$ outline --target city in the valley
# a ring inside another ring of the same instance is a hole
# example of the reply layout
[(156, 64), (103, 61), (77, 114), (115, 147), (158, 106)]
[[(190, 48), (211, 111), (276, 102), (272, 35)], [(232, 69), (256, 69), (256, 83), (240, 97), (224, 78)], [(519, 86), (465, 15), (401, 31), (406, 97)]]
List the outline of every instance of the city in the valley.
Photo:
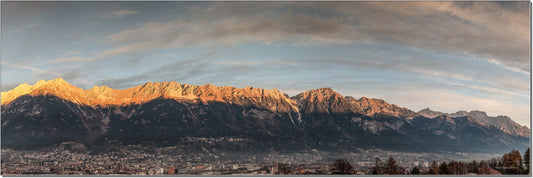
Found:
[(506, 162), (516, 154), (517, 149), (500, 157), (496, 154), (448, 153), (403, 153), (380, 150), (360, 150), (356, 153), (335, 153), (318, 151), (303, 153), (272, 153), (250, 154), (237, 153), (215, 154), (211, 153), (191, 154), (177, 154), (171, 155), (154, 152), (133, 150), (92, 154), (57, 148), (48, 152), (32, 151), (17, 151), (9, 149), (2, 149), (2, 175), (9, 175), (98, 175), (306, 175), (349, 174), (356, 175), (379, 174), (402, 174), (406, 175), (421, 174), (453, 174), (464, 175), (493, 174), (497, 175), (504, 174), (527, 174), (529, 170), (529, 148), (520, 159), (521, 163), (514, 168), (507, 167), (512, 165), (503, 165), (502, 161)]

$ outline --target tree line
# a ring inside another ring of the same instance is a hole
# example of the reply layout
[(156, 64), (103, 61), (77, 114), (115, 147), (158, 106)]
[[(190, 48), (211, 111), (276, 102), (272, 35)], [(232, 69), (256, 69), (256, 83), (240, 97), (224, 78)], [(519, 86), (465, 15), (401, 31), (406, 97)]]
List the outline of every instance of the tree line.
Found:
[[(474, 160), (470, 162), (453, 161), (437, 163), (434, 159), (427, 170), (423, 170), (418, 166), (414, 167), (409, 170), (398, 165), (392, 155), (384, 162), (381, 161), (379, 157), (376, 157), (374, 167), (373, 165), (371, 174), (378, 174), (376, 175), (385, 174), (389, 175), (400, 174), (407, 174), (416, 175), (420, 174), (437, 175), (454, 175), (477, 174), (485, 175), (488, 174), (521, 175), (530, 175), (530, 157), (531, 159), (530, 151), (529, 147), (522, 156), (519, 151), (514, 149), (508, 153), (504, 154), (502, 157), (479, 161)], [(332, 174), (354, 174), (356, 171), (354, 167), (345, 159), (338, 159), (332, 165)]]
[(468, 162), (453, 161), (447, 162), (443, 162), (439, 165), (434, 160), (431, 165), (427, 174), (467, 174), (471, 173), (478, 174), (495, 174), (514, 175), (518, 175), (522, 174), (529, 175), (530, 173), (530, 148), (528, 148), (522, 157), (519, 151), (514, 149), (508, 153), (499, 158), (493, 158), (489, 160), (483, 160), (479, 162), (475, 160)]

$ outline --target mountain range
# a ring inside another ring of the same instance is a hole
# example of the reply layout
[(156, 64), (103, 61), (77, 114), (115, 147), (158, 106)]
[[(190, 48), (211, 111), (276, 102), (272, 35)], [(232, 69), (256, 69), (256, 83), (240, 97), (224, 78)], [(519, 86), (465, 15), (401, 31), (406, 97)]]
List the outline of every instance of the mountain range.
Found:
[(33, 85), (23, 84), (9, 91), (1, 93), (2, 148), (24, 149), (37, 149), (55, 146), (67, 142), (74, 142), (82, 144), (94, 152), (108, 151), (131, 145), (140, 145), (151, 148), (174, 147), (183, 152), (291, 152), (317, 150), (341, 152), (353, 152), (354, 150), (375, 148), (398, 151), (425, 152), (453, 151), (460, 152), (504, 152), (510, 149), (524, 149), (529, 146), (530, 129), (516, 123), (507, 116), (492, 117), (481, 111), (461, 111), (450, 114), (431, 110), (427, 108), (417, 112), (392, 104), (380, 99), (345, 97), (329, 88), (322, 88), (307, 91), (292, 97), (275, 89), (263, 89), (250, 87), (238, 88), (227, 86), (215, 86), (210, 84), (199, 86), (171, 82), (155, 83), (149, 82), (143, 85), (122, 90), (118, 90), (103, 86), (85, 90), (76, 87), (60, 78), (48, 81), (40, 81)]

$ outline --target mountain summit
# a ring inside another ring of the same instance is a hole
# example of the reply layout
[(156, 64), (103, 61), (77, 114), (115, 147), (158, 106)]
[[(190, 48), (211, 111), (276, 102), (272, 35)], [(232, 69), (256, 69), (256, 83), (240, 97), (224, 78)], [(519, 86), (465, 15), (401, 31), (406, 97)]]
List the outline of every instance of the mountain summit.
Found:
[(428, 118), (433, 118), (443, 115), (447, 115), (447, 114), (442, 112), (436, 111), (434, 111), (429, 108), (424, 108), (426, 109), (423, 109), (417, 112), (418, 114)]
[(35, 83), (33, 86), (26, 83), (22, 84), (18, 86), (12, 90), (5, 92), (1, 93), (1, 105), (7, 104), (17, 98), (24, 95), (29, 95), (33, 96), (40, 95), (47, 95), (49, 94), (57, 96), (73, 101), (79, 101), (81, 96), (80, 96), (83, 90), (72, 85), (71, 85), (62, 78), (55, 78), (57, 79), (47, 81), (41, 80)]
[(292, 99), (299, 103), (300, 108), (301, 112), (306, 113), (344, 113), (355, 112), (355, 108), (341, 95), (330, 88), (319, 88), (321, 89), (310, 90), (299, 94), (291, 98)]
[(400, 117), (409, 119), (413, 119), (415, 117), (419, 116), (418, 114), (406, 108), (400, 107), (396, 105), (387, 103), (387, 102), (381, 99), (373, 99), (365, 97), (362, 97), (358, 100), (352, 97), (348, 96), (349, 97), (346, 97), (349, 102), (353, 104), (355, 108), (357, 108), (359, 111), (368, 116), (373, 116), (377, 114), (381, 114), (390, 115), (396, 117)]

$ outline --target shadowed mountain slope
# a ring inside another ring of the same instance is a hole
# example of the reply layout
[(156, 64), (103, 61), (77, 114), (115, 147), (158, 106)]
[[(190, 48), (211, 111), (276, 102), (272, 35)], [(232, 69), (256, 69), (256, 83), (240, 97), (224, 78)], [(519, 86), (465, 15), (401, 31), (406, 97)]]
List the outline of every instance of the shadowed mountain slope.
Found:
[[(2, 146), (17, 149), (38, 149), (70, 141), (82, 143), (94, 151), (107, 151), (129, 145), (143, 145), (150, 148), (174, 146), (181, 152), (291, 152), (315, 150), (350, 152), (359, 148), (374, 148), (417, 152), (448, 151), (464, 151), (495, 152), (526, 148), (529, 143), (529, 135), (517, 134), (509, 131), (508, 127), (494, 127), (497, 123), (483, 113), (471, 112), (465, 115), (432, 114), (429, 109), (416, 113), (408, 109), (391, 104), (379, 99), (345, 97), (329, 88), (324, 88), (306, 91), (291, 98), (275, 89), (269, 90), (249, 87), (241, 88), (213, 86), (209, 84), (201, 86), (182, 84), (174, 82), (150, 83), (123, 90), (117, 90), (103, 86), (85, 90), (73, 86), (61, 79), (49, 81), (40, 81), (33, 86), (24, 84), (8, 92), (2, 92)], [(503, 118), (504, 123), (513, 121)]]

